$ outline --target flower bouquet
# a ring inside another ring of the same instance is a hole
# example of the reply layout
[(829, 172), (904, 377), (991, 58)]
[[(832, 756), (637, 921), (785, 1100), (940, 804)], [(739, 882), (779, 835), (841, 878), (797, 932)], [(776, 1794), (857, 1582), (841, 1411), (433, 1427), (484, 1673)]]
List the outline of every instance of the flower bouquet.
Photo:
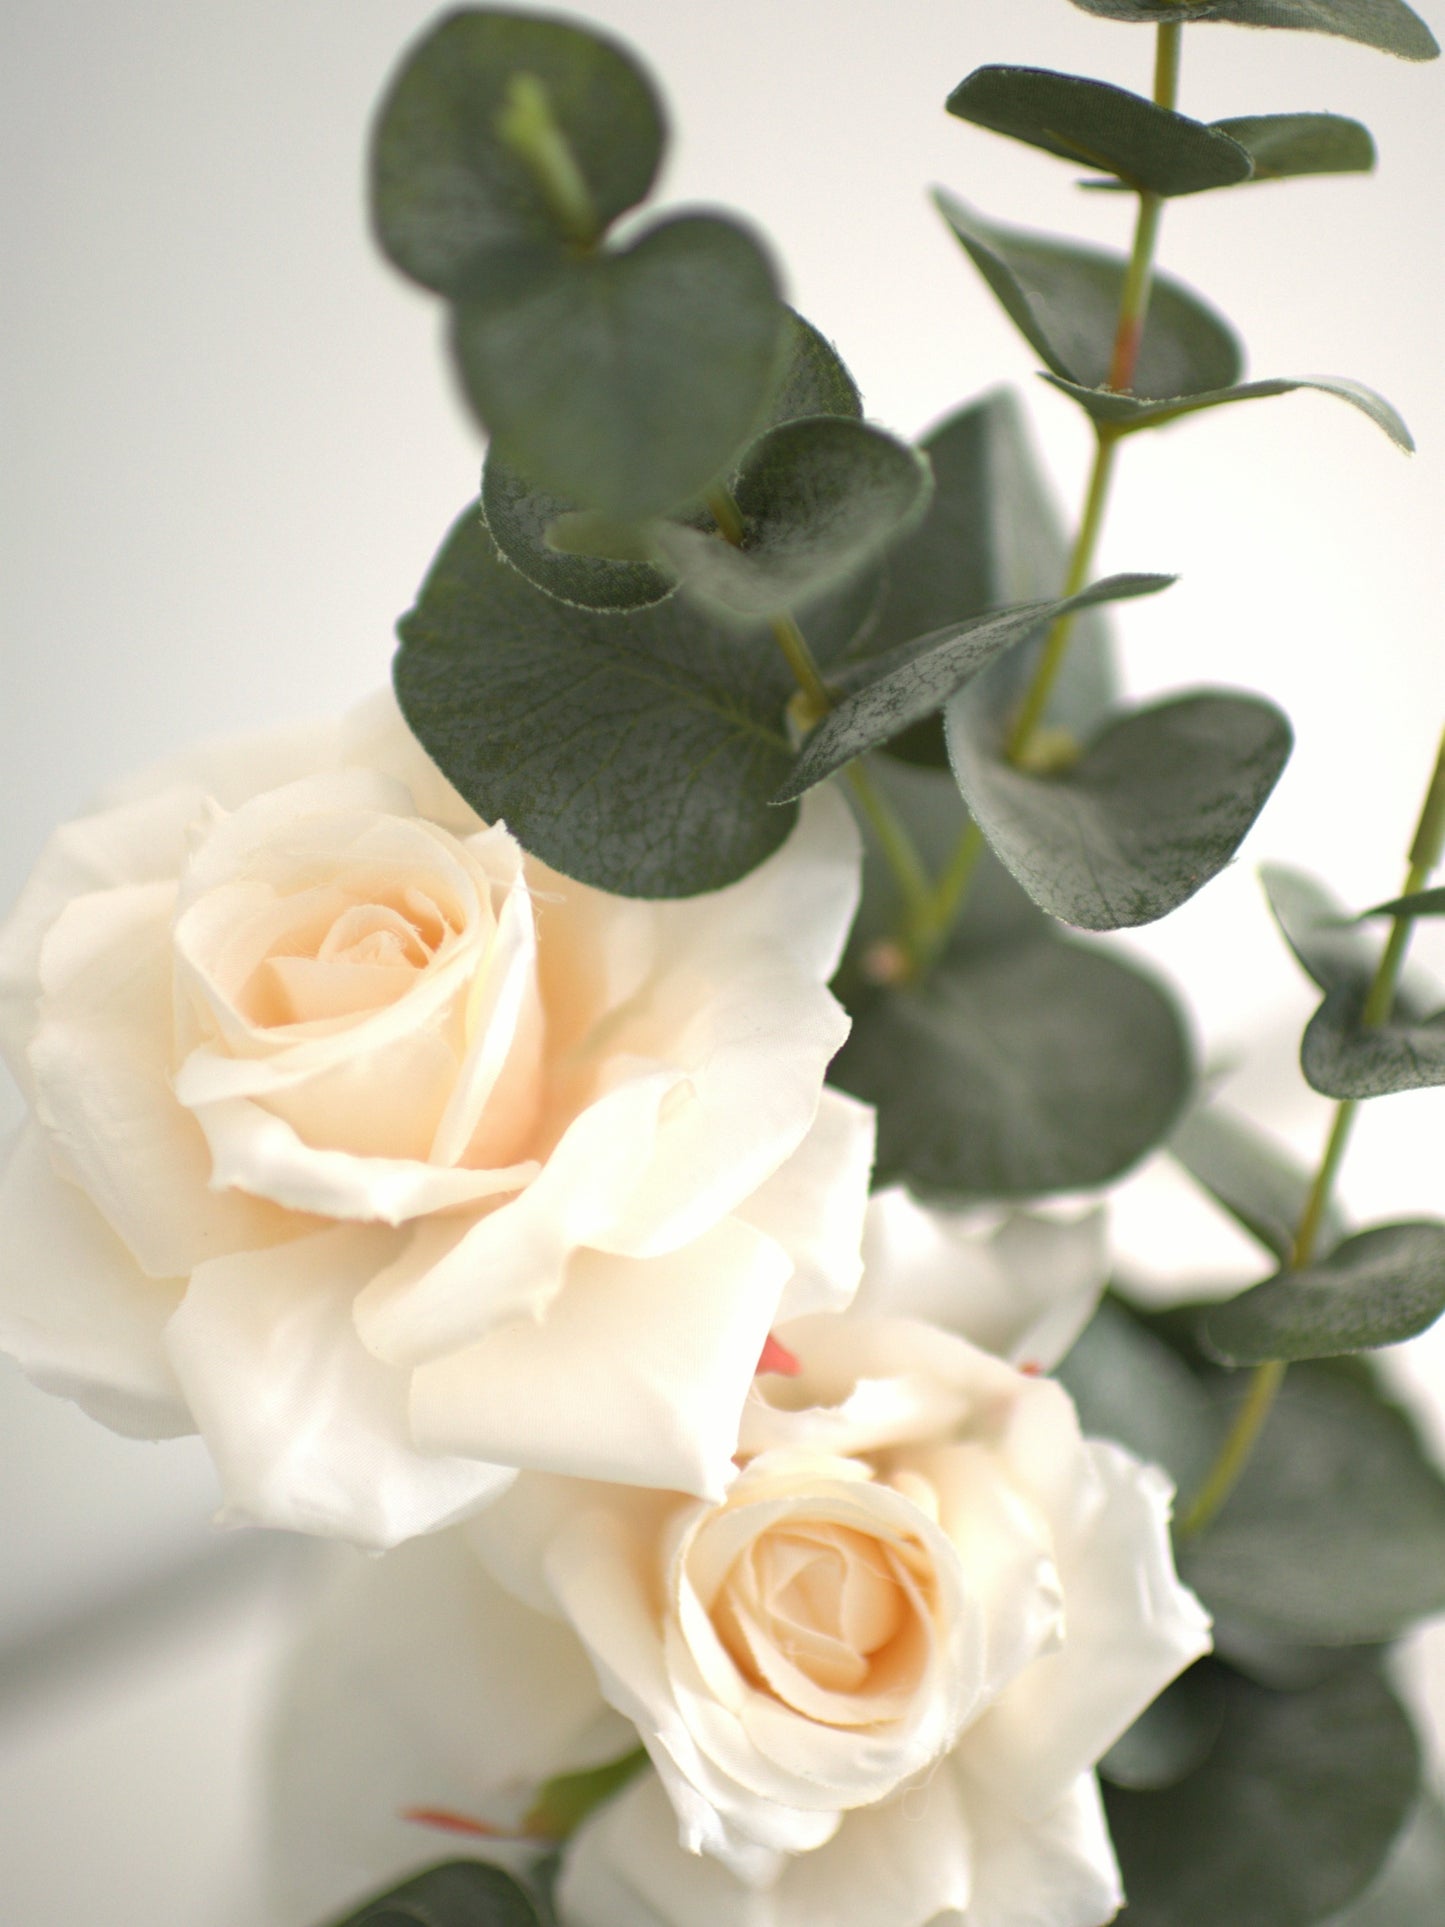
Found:
[[(0, 936), (0, 1039), (32, 1114), (0, 1178), (0, 1341), (34, 1379), (129, 1436), (204, 1438), (232, 1525), (278, 1527), (363, 1547), (309, 1605), (277, 1693), (268, 1790), (272, 1917), (279, 1927), (931, 1927), (1376, 1927), (1429, 1921), (1445, 1880), (1445, 1822), (1391, 1666), (1391, 1643), (1445, 1606), (1445, 1484), (1370, 1354), (1421, 1333), (1445, 1311), (1445, 1223), (1424, 1216), (1351, 1226), (1334, 1192), (1360, 1105), (1445, 1084), (1442, 994), (1406, 963), (1414, 926), (1445, 909), (1445, 741), (1373, 903), (1347, 905), (1301, 869), (1266, 867), (1267, 907), (1319, 999), (1300, 1046), (1305, 1079), (1334, 1106), (1319, 1159), (1303, 1167), (1201, 1067), (1176, 991), (1107, 935), (1165, 919), (1229, 866), (1286, 768), (1292, 726), (1266, 696), (1213, 685), (1132, 702), (1117, 675), (1107, 611), (1172, 589), (1169, 575), (1096, 569), (1112, 487), (1140, 440), (1205, 412), (1314, 389), (1408, 450), (1397, 410), (1353, 377), (1246, 377), (1238, 336), (1210, 303), (1156, 266), (1170, 201), (1374, 165), (1361, 123), (1315, 110), (1196, 120), (1181, 108), (1185, 47), (1202, 26), (1321, 32), (1412, 61), (1438, 50), (1404, 0), (1072, 0), (1153, 42), (1150, 92), (1028, 65), (980, 65), (946, 94), (951, 116), (1082, 170), (1133, 230), (1124, 253), (1034, 232), (940, 191), (941, 228), (1086, 427), (1092, 462), (1076, 521), (1060, 517), (1016, 395), (990, 388), (911, 443), (870, 421), (838, 346), (786, 300), (770, 246), (732, 213), (651, 206), (668, 127), (651, 73), (603, 27), (532, 8), (468, 8), (438, 21), (400, 58), (371, 135), (370, 209), (385, 255), (443, 304), (454, 372), (488, 444), (483, 473), (400, 624), (393, 687), (336, 720), (191, 752), (120, 787), (51, 841)], [(1101, 1197), (1160, 1150), (1255, 1247), (1253, 1282), (1229, 1296), (1161, 1307), (1118, 1267)]]

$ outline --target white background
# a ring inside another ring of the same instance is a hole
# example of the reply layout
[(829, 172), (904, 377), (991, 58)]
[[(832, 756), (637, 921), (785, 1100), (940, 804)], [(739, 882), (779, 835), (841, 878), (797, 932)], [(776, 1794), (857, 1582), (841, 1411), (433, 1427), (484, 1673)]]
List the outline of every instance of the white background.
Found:
[[(0, 406), (0, 771), (0, 906), (14, 897), (49, 829), (113, 776), (196, 737), (343, 707), (386, 676), (393, 624), (477, 477), (480, 444), (449, 392), (433, 302), (392, 275), (368, 244), (361, 192), (364, 128), (386, 73), (432, 10), (408, 0), (8, 0), (0, 36)], [(1163, 928), (1136, 940), (1183, 982), (1211, 1053), (1247, 1064), (1236, 1090), (1311, 1151), (1327, 1112), (1302, 1090), (1291, 1055), (1308, 1003), (1267, 924), (1251, 868), (1264, 855), (1313, 866), (1358, 903), (1392, 893), (1445, 708), (1439, 617), (1445, 586), (1445, 388), (1438, 375), (1445, 278), (1437, 210), (1445, 168), (1445, 67), (1413, 67), (1337, 41), (1203, 26), (1187, 35), (1182, 107), (1203, 118), (1297, 108), (1354, 112), (1373, 126), (1383, 154), (1376, 179), (1276, 185), (1171, 205), (1162, 258), (1234, 318), (1256, 374), (1350, 374), (1386, 391), (1413, 426), (1422, 452), (1406, 462), (1358, 415), (1321, 397), (1296, 397), (1217, 413), (1127, 448), (1099, 567), (1178, 570), (1182, 585), (1123, 621), (1132, 687), (1232, 681), (1273, 694), (1296, 721), (1299, 751), (1238, 866)], [(1024, 385), (1065, 502), (1077, 500), (1089, 444), (1069, 404), (1051, 393), (924, 198), (937, 180), (997, 217), (1125, 244), (1129, 204), (1076, 192), (1068, 167), (947, 119), (941, 99), (975, 65), (999, 60), (1093, 74), (1147, 90), (1153, 37), (1046, 0), (802, 0), (596, 0), (589, 11), (638, 45), (660, 76), (678, 127), (664, 198), (727, 203), (757, 219), (776, 240), (795, 302), (840, 345), (876, 418), (909, 433), (1001, 378)], [(219, 1580), (185, 1564), (205, 1548), (211, 1480), (196, 1450), (119, 1443), (4, 1367), (0, 1383), (0, 1894), (28, 1927), (120, 1917), (204, 1927), (246, 1915), (247, 1747), (297, 1559), (260, 1543)], [(1441, 1209), (1445, 1098), (1430, 1093), (1371, 1108), (1352, 1154), (1344, 1191), (1360, 1211)], [(1182, 1193), (1151, 1180), (1132, 1188), (1120, 1220), (1135, 1261), (1157, 1272), (1219, 1277), (1241, 1254)], [(1440, 1341), (1416, 1347), (1415, 1385), (1445, 1381)], [(97, 1612), (179, 1561), (186, 1577)], [(19, 1118), (19, 1099), (4, 1087), (0, 1130)], [(1421, 0), (1439, 35), (1441, 0)]]

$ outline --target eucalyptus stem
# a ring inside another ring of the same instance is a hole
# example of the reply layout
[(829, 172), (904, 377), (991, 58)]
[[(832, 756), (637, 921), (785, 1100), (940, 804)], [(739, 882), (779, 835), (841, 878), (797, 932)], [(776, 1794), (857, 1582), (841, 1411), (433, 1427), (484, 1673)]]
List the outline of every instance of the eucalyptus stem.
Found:
[[(1133, 243), (1124, 281), (1111, 356), (1108, 387), (1122, 394), (1132, 388), (1147, 321), (1163, 205), (1162, 196), (1140, 189)], [(968, 822), (908, 949), (914, 970), (925, 966), (936, 956), (963, 907), (985, 843), (975, 822)], [(1076, 596), (1086, 585), (1093, 567), (1109, 499), (1119, 438), (1117, 427), (1095, 423), (1095, 451), (1079, 527), (1072, 546), (1062, 596)], [(1038, 663), (1005, 738), (1005, 754), (1012, 763), (1023, 767), (1062, 670), (1077, 623), (1077, 611), (1058, 617), (1049, 630)], [(1179, 22), (1157, 28), (1153, 97), (1156, 105), (1173, 112), (1178, 101), (1183, 29)]]
[(529, 169), (552, 215), (567, 238), (584, 249), (594, 245), (601, 230), (595, 203), (568, 139), (554, 115), (550, 96), (542, 81), (533, 74), (518, 71), (509, 81), (504, 102), (494, 121), (495, 134)]
[[(1244, 1470), (1285, 1378), (1287, 1366), (1279, 1360), (1256, 1367), (1247, 1393), (1205, 1481), (1181, 1517), (1180, 1536), (1193, 1537), (1212, 1521), (1230, 1496)], [(1346, 1099), (1336, 1106), (1327, 1140), (1293, 1242), (1289, 1269), (1302, 1270), (1314, 1257), (1319, 1233), (1358, 1111), (1357, 1101)], [(1443, 732), (1436, 763), (1409, 856), (1410, 866), (1401, 895), (1409, 898), (1423, 889), (1445, 853), (1445, 736)], [(1371, 982), (1361, 1014), (1362, 1026), (1384, 1023), (1391, 1014), (1414, 920), (1408, 913), (1396, 916)]]

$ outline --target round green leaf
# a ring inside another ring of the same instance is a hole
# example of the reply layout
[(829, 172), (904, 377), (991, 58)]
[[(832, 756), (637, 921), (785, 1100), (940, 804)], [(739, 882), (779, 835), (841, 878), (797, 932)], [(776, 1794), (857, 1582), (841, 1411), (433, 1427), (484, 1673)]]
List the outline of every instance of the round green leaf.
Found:
[(1227, 135), (1247, 150), (1253, 164), (1252, 180), (1262, 182), (1309, 175), (1367, 172), (1375, 168), (1376, 150), (1372, 135), (1359, 121), (1330, 113), (1287, 113), (1271, 115), (1232, 118), (1213, 123), (1215, 130)]
[(1407, 59), (1422, 60), (1434, 58), (1440, 50), (1426, 24), (1402, 0), (1072, 0), (1086, 12), (1114, 20), (1142, 24), (1178, 23), (1201, 24), (1213, 21), (1254, 27), (1317, 32), (1343, 37)]
[[(1054, 374), (1089, 390), (1107, 386), (1127, 263), (1124, 256), (987, 221), (950, 195), (935, 195), (942, 214), (1015, 324)], [(1167, 275), (1156, 276), (1133, 387), (1137, 396), (1170, 399), (1232, 387), (1242, 373), (1241, 347), (1227, 323), (1192, 292)]]
[(1011, 1198), (1094, 1186), (1119, 1176), (1167, 1135), (1189, 1094), (1192, 1073), (1189, 1040), (1173, 1002), (1152, 978), (1104, 951), (1046, 938), (946, 956), (923, 981), (864, 1000), (855, 1007), (854, 1029), (832, 1072), (834, 1080), (879, 1109), (878, 1181), (904, 1180), (933, 1195)]
[(1104, 579), (1077, 596), (976, 617), (878, 656), (870, 655), (833, 680), (843, 694), (837, 705), (809, 734), (778, 800), (785, 801), (800, 795), (862, 752), (880, 745), (936, 712), (962, 687), (1005, 654), (1072, 610), (1159, 592), (1174, 580), (1164, 576), (1117, 576)]
[(402, 271), (441, 294), (460, 294), (473, 287), (491, 255), (518, 245), (557, 245), (569, 240), (534, 171), (502, 134), (511, 87), (520, 74), (539, 84), (595, 213), (597, 233), (646, 196), (657, 172), (665, 136), (662, 109), (650, 81), (628, 52), (611, 38), (546, 15), (470, 10), (450, 14), (409, 52), (379, 109), (371, 152), (371, 196), (374, 226), (383, 249)]
[(1445, 1085), (1445, 1009), (1422, 1011), (1410, 986), (1396, 997), (1394, 1014), (1385, 1022), (1367, 1026), (1363, 1022), (1364, 999), (1356, 988), (1344, 986), (1330, 991), (1306, 1028), (1301, 1046), (1301, 1069), (1313, 1089), (1338, 1100), (1359, 1100)]
[(467, 396), (504, 460), (541, 487), (621, 523), (642, 522), (693, 501), (732, 465), (764, 417), (782, 371), (789, 339), (772, 266), (758, 243), (740, 226), (719, 216), (695, 215), (660, 221), (623, 251), (558, 256), (531, 249), (496, 258), (483, 290), (454, 309), (454, 349)]
[(459, 1860), (438, 1865), (414, 1876), (335, 1923), (335, 1927), (542, 1927), (542, 1917), (527, 1891), (501, 1868), (472, 1860)]
[(933, 484), (926, 458), (877, 427), (849, 419), (816, 415), (772, 430), (751, 447), (733, 491), (746, 530), (741, 548), (678, 523), (655, 525), (655, 544), (689, 598), (727, 619), (757, 622), (796, 608), (860, 575), (923, 513)]
[[(1445, 1484), (1426, 1460), (1409, 1420), (1379, 1393), (1371, 1376), (1354, 1360), (1341, 1364), (1304, 1364), (1292, 1368), (1237, 1487), (1215, 1519), (1181, 1549), (1181, 1571), (1212, 1611), (1260, 1632), (1312, 1645), (1349, 1645), (1392, 1640), (1419, 1619), (1445, 1610)], [(1221, 1395), (1227, 1416), (1244, 1392), (1231, 1377)]]
[[(1288, 1261), (1294, 1249), (1295, 1237), (1313, 1188), (1313, 1178), (1273, 1142), (1246, 1121), (1216, 1103), (1189, 1113), (1168, 1141), (1168, 1150), (1186, 1172), (1255, 1238), (1282, 1261)], [(1327, 1203), (1320, 1217), (1316, 1247), (1327, 1252), (1345, 1236), (1345, 1227), (1336, 1207)]]
[(1415, 445), (1407, 425), (1386, 398), (1361, 383), (1344, 378), (1272, 378), (1166, 401), (1152, 402), (1106, 388), (1085, 386), (1047, 374), (1050, 384), (1076, 401), (1096, 423), (1109, 425), (1122, 435), (1162, 426), (1189, 415), (1214, 408), (1306, 390), (1329, 394), (1348, 403), (1378, 425), (1403, 452), (1413, 452)]
[(1034, 68), (995, 65), (976, 70), (949, 95), (946, 109), (957, 117), (1090, 168), (1115, 175), (1132, 189), (1170, 197), (1247, 181), (1252, 171), (1250, 154), (1227, 133), (1168, 110), (1128, 90), (1097, 81)]
[(677, 600), (627, 615), (575, 611), (534, 589), (499, 559), (474, 507), (454, 527), (401, 630), (394, 675), (401, 708), (423, 745), (472, 806), (487, 820), (504, 818), (523, 846), (566, 875), (628, 896), (675, 897), (715, 889), (746, 874), (782, 843), (796, 814), (768, 803), (792, 760), (781, 717), (794, 684), (769, 636), (722, 626)]
[(1418, 1747), (1409, 1723), (1376, 1668), (1367, 1662), (1343, 1670), (1307, 1693), (1273, 1693), (1222, 1667), (1214, 1667), (1224, 1711), (1221, 1732), (1200, 1770), (1161, 1792), (1106, 1791), (1108, 1822), (1123, 1873), (1128, 1927), (1309, 1927), (1359, 1894), (1380, 1868), (1413, 1803), (1419, 1778)]
[(1073, 1397), (1085, 1435), (1114, 1440), (1146, 1462), (1164, 1466), (1182, 1494), (1190, 1494), (1207, 1473), (1217, 1448), (1218, 1428), (1212, 1401), (1192, 1371), (1169, 1346), (1151, 1332), (1118, 1299), (1106, 1298), (1055, 1374)]
[(1363, 993), (1370, 983), (1375, 968), (1376, 948), (1353, 924), (1353, 920), (1318, 880), (1299, 870), (1279, 864), (1261, 865), (1260, 875), (1272, 913), (1300, 965), (1323, 991), (1344, 988)]
[(1113, 1786), (1136, 1791), (1156, 1791), (1178, 1784), (1202, 1765), (1221, 1735), (1229, 1709), (1222, 1683), (1222, 1670), (1206, 1662), (1191, 1668), (1154, 1701), (1099, 1762), (1099, 1775)]
[(1328, 1257), (1297, 1270), (1288, 1269), (1204, 1315), (1203, 1332), (1209, 1347), (1227, 1364), (1244, 1365), (1336, 1356), (1400, 1342), (1428, 1328), (1445, 1310), (1445, 1225), (1425, 1220), (1374, 1227), (1346, 1240)]
[(1001, 696), (1010, 685), (980, 677), (953, 700), (946, 714), (946, 733), (954, 769), (967, 806), (995, 851), (1025, 889), (1050, 915), (1087, 929), (1108, 930), (1156, 921), (1189, 899), (1231, 860), (1279, 778), (1293, 741), (1287, 719), (1271, 703), (1231, 693), (1197, 692), (1129, 712), (1098, 735), (1072, 768), (1044, 777), (1015, 768), (1001, 752)]
[(1326, 1927), (1418, 1927), (1429, 1920), (1445, 1890), (1445, 1810), (1437, 1796), (1424, 1792), (1408, 1825), (1397, 1838), (1381, 1875), (1343, 1915), (1333, 1916)]

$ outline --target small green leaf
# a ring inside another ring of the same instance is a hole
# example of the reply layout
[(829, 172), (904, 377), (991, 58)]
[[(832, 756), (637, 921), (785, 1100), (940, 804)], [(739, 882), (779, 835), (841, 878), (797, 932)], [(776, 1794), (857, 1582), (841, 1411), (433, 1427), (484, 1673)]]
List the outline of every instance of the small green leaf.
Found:
[(1400, 1342), (1428, 1328), (1445, 1310), (1445, 1225), (1425, 1220), (1373, 1227), (1346, 1240), (1329, 1256), (1300, 1269), (1286, 1269), (1240, 1296), (1209, 1311), (1202, 1321), (1207, 1346), (1229, 1365), (1245, 1365), (1336, 1356)]
[[(1181, 1549), (1181, 1572), (1214, 1613), (1266, 1634), (1315, 1645), (1349, 1645), (1392, 1640), (1420, 1618), (1445, 1611), (1445, 1485), (1427, 1460), (1406, 1416), (1385, 1398), (1359, 1360), (1306, 1364), (1292, 1368), (1238, 1484), (1215, 1519)], [(1244, 1394), (1231, 1375), (1219, 1378), (1224, 1417)]]
[(1102, 387), (1090, 387), (1046, 374), (1049, 383), (1076, 401), (1096, 423), (1110, 425), (1120, 436), (1163, 426), (1190, 415), (1226, 405), (1307, 390), (1329, 394), (1350, 404), (1371, 419), (1404, 452), (1413, 452), (1415, 445), (1407, 425), (1389, 402), (1364, 384), (1343, 378), (1273, 378), (1180, 397), (1173, 400), (1149, 401)]
[[(889, 553), (886, 596), (868, 638), (868, 654), (877, 655), (970, 618), (1056, 597), (1067, 571), (1067, 542), (1015, 393), (996, 389), (940, 423), (921, 440), (934, 472), (935, 493), (921, 524)], [(1106, 621), (1097, 611), (1085, 611), (1076, 622), (1069, 656), (1046, 711), (1045, 724), (1081, 734), (1092, 728), (1117, 691)], [(948, 768), (940, 719), (933, 718), (889, 741), (889, 753), (936, 768)]]
[(542, 1916), (524, 1888), (501, 1868), (472, 1860), (459, 1860), (434, 1866), (373, 1899), (337, 1923), (334, 1927), (542, 1927)]
[(1087, 929), (1109, 930), (1156, 921), (1190, 898), (1231, 860), (1279, 778), (1293, 741), (1286, 717), (1261, 699), (1224, 692), (1191, 693), (1127, 713), (1104, 729), (1069, 769), (1044, 777), (1015, 768), (1002, 752), (1005, 699), (1013, 681), (982, 677), (952, 701), (946, 715), (946, 733), (954, 770), (967, 805), (995, 852), (1034, 900), (1052, 916)]
[(1364, 999), (1356, 988), (1343, 987), (1330, 991), (1306, 1028), (1301, 1046), (1301, 1069), (1313, 1089), (1338, 1100), (1360, 1100), (1445, 1085), (1445, 1008), (1422, 1009), (1412, 984), (1396, 995), (1393, 1014), (1384, 1022), (1366, 1026), (1363, 1021)]
[(1172, 583), (1170, 576), (1113, 576), (1066, 600), (1031, 604), (973, 618), (880, 655), (870, 655), (832, 679), (843, 694), (836, 707), (811, 731), (777, 800), (783, 802), (799, 796), (859, 754), (882, 744), (937, 711), (962, 687), (1006, 653), (1070, 611), (1158, 592)]
[(1242, 182), (1251, 175), (1251, 155), (1229, 134), (1169, 110), (1121, 87), (1041, 69), (996, 65), (977, 69), (948, 96), (947, 109), (954, 116), (1082, 165), (1113, 174), (1132, 189), (1172, 197)]
[(658, 169), (665, 136), (662, 109), (650, 81), (628, 52), (610, 38), (555, 19), (470, 9), (452, 14), (422, 38), (406, 57), (379, 110), (370, 158), (373, 221), (383, 249), (401, 270), (435, 291), (452, 295), (472, 291), (494, 255), (517, 246), (557, 247), (570, 240), (534, 170), (503, 135), (509, 101), (519, 75), (538, 85), (594, 211), (598, 232), (647, 195)]
[(1437, 887), (1387, 901), (1360, 913), (1359, 921), (1379, 917), (1398, 917), (1419, 918), (1445, 915), (1445, 888)]
[(564, 1842), (597, 1808), (617, 1795), (648, 1765), (647, 1751), (640, 1746), (604, 1764), (555, 1777), (543, 1783), (521, 1830), (530, 1837)]
[[(1087, 389), (1103, 388), (1108, 382), (1127, 261), (1120, 255), (988, 221), (942, 191), (935, 197), (944, 217), (1014, 323), (1054, 374)], [(1234, 387), (1242, 372), (1241, 348), (1229, 325), (1192, 292), (1169, 276), (1156, 276), (1134, 382), (1135, 393), (1146, 398), (1174, 399)]]
[(1362, 992), (1369, 986), (1375, 968), (1376, 950), (1368, 938), (1352, 926), (1353, 919), (1318, 881), (1306, 873), (1284, 865), (1262, 864), (1260, 874), (1271, 911), (1297, 960), (1317, 985), (1326, 992), (1339, 988)]
[(1171, 1348), (1152, 1333), (1116, 1298), (1106, 1298), (1058, 1369), (1057, 1376), (1073, 1397), (1085, 1435), (1114, 1440), (1146, 1462), (1163, 1465), (1182, 1494), (1191, 1493), (1209, 1470), (1219, 1441), (1213, 1402), (1196, 1377)]
[(834, 1066), (834, 1080), (879, 1109), (878, 1180), (904, 1179), (933, 1195), (1013, 1198), (1100, 1185), (1120, 1175), (1167, 1135), (1189, 1094), (1192, 1074), (1190, 1044), (1173, 1001), (1150, 976), (1101, 950), (1046, 937), (947, 955), (921, 982), (858, 1001), (852, 1035)]
[(1221, 22), (1245, 26), (1316, 32), (1343, 37), (1410, 60), (1434, 59), (1440, 50), (1426, 24), (1401, 0), (1072, 0), (1083, 11), (1110, 19), (1140, 24)]
[(565, 874), (620, 894), (672, 897), (718, 888), (754, 868), (784, 840), (796, 813), (768, 803), (792, 762), (781, 718), (794, 684), (770, 636), (719, 625), (677, 600), (627, 615), (574, 611), (534, 589), (500, 560), (474, 507), (453, 528), (400, 632), (402, 643), (393, 674), (406, 720), (445, 773), (484, 819), (504, 819), (525, 847)]
[(689, 598), (726, 619), (757, 622), (797, 608), (859, 576), (924, 512), (933, 485), (926, 458), (881, 430), (859, 421), (818, 416), (777, 427), (752, 445), (733, 491), (746, 529), (742, 547), (678, 524), (655, 524), (654, 542)]
[[(1192, 1178), (1270, 1252), (1286, 1263), (1293, 1252), (1296, 1233), (1312, 1190), (1312, 1178), (1288, 1154), (1244, 1120), (1216, 1102), (1188, 1114), (1169, 1140), (1168, 1150)], [(1335, 1205), (1327, 1204), (1320, 1218), (1316, 1247), (1327, 1252), (1345, 1236), (1345, 1225)]]
[(1108, 1822), (1123, 1872), (1129, 1927), (1309, 1927), (1359, 1894), (1379, 1870), (1415, 1799), (1420, 1770), (1418, 1747), (1408, 1720), (1374, 1665), (1361, 1661), (1306, 1692), (1282, 1694), (1255, 1685), (1222, 1666), (1213, 1665), (1224, 1710), (1222, 1730), (1200, 1769), (1158, 1793), (1106, 1790)]
[(1445, 1808), (1433, 1793), (1424, 1792), (1411, 1819), (1396, 1840), (1380, 1876), (1345, 1913), (1332, 1917), (1325, 1927), (1420, 1927), (1429, 1921), (1445, 1890)]
[(1328, 113), (1301, 112), (1225, 119), (1214, 123), (1214, 130), (1228, 136), (1246, 149), (1253, 163), (1253, 181), (1263, 182), (1310, 175), (1370, 172), (1377, 159), (1374, 141), (1367, 128), (1355, 119)]
[(694, 215), (659, 221), (624, 250), (560, 256), (533, 249), (497, 257), (482, 289), (454, 309), (453, 345), (467, 396), (507, 464), (577, 507), (595, 509), (619, 522), (641, 522), (692, 502), (734, 463), (762, 422), (783, 371), (789, 338), (771, 264), (759, 245), (740, 225), (718, 216)]
[(1157, 1791), (1177, 1784), (1203, 1765), (1224, 1729), (1229, 1705), (1222, 1683), (1222, 1669), (1207, 1662), (1192, 1667), (1159, 1696), (1098, 1763), (1101, 1777), (1115, 1787), (1136, 1791)]

